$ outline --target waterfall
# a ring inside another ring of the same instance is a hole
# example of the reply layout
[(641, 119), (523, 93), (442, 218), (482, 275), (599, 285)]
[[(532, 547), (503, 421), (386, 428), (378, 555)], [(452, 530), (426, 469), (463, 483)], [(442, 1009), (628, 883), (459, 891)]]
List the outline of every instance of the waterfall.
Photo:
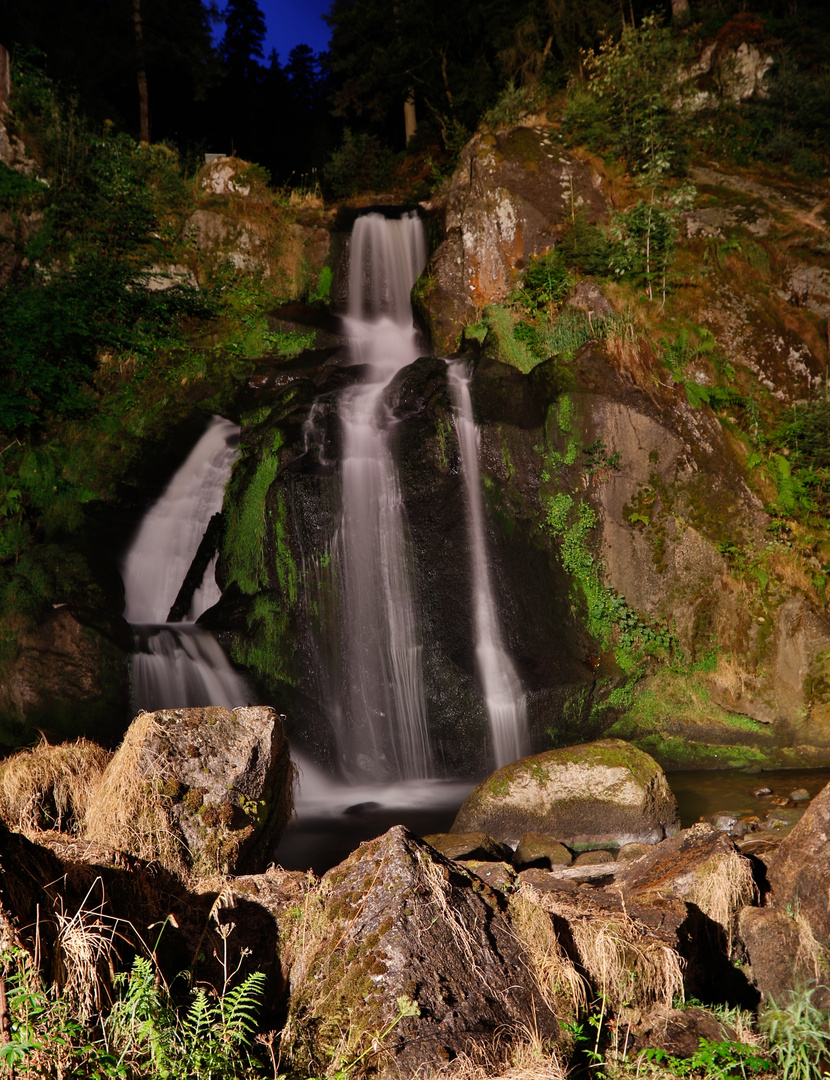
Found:
[(351, 239), (349, 314), (345, 321), (353, 362), (366, 366), (364, 381), (345, 390), (340, 397), (339, 416), (343, 434), (342, 481), (342, 516), (335, 544), (342, 598), (341, 628), (343, 675), (343, 704), (333, 710), (341, 769), (353, 780), (363, 777), (412, 779), (433, 774), (421, 664), (422, 649), (401, 491), (390, 439), (395, 422), (385, 392), (397, 373), (417, 359), (418, 351), (409, 294), (427, 258), (423, 227), (414, 213), (393, 221), (373, 213), (357, 219)]
[(239, 428), (226, 418), (214, 417), (203, 435), (154, 505), (148, 510), (129, 548), (122, 569), (125, 591), (125, 617), (135, 628), (132, 676), (134, 707), (152, 711), (162, 708), (216, 705), (234, 707), (254, 700), (246, 682), (237, 674), (214, 637), (192, 621), (220, 598), (214, 575), (215, 558), (211, 561), (200, 586), (196, 588), (184, 623), (170, 623), (166, 621), (213, 515), (221, 510), (225, 486), (237, 451)]
[(495, 763), (498, 768), (530, 753), (525, 694), (513, 664), (502, 643), (497, 607), (493, 592), (486, 542), (484, 512), (478, 458), (478, 431), (474, 421), (467, 376), (463, 364), (451, 363), (448, 368), (449, 382), (455, 408), (455, 422), (460, 449), (469, 529), (476, 645), (475, 652), (491, 733)]

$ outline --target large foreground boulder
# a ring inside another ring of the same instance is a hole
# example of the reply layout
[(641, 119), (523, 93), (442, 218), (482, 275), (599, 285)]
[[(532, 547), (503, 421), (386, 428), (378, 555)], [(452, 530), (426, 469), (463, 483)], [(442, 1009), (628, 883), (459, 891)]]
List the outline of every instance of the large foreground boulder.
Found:
[(383, 836), (365, 844), (323, 878), (321, 889), (303, 908), (301, 924), (295, 928), (296, 953), (290, 972), (291, 988), (289, 1014), (281, 1050), (293, 1068), (321, 1076), (360, 1061), (362, 1069), (384, 1076), (413, 1076), (464, 1054), (491, 1066), (507, 1059), (522, 1029), (536, 1031), (542, 1043), (557, 1043), (562, 1037), (552, 1006), (563, 1019), (573, 1019), (573, 1010), (543, 992), (535, 974), (534, 963), (509, 916), (506, 898), (402, 828), (397, 826)]
[(484, 832), (514, 847), (526, 832), (544, 833), (577, 850), (616, 848), (631, 842), (655, 843), (679, 830), (678, 807), (661, 768), (648, 754), (621, 740), (609, 739), (550, 751), (525, 758), (494, 772), (467, 797), (450, 830), (454, 833)]
[(173, 709), (138, 715), (104, 773), (94, 803), (86, 818), (86, 837), (148, 859), (157, 859), (174, 871), (201, 874), (264, 871), (293, 809), (294, 771), (281, 719), (269, 708), (258, 706), (230, 710), (219, 707)]
[(751, 964), (753, 977), (759, 990), (765, 997), (781, 1001), (794, 987), (826, 984), (826, 964), (830, 949), (830, 787), (828, 784), (812, 801), (801, 819), (765, 861), (769, 892), (763, 909), (746, 908), (741, 914), (740, 930)]

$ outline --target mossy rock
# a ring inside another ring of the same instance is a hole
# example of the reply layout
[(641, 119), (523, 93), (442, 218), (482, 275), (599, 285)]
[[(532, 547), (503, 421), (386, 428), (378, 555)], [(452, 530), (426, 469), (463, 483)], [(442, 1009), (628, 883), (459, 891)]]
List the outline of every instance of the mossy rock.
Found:
[(526, 832), (541, 832), (556, 837), (571, 849), (582, 850), (617, 847), (633, 842), (656, 843), (679, 828), (677, 805), (660, 766), (650, 756), (623, 740), (610, 739), (558, 749), (522, 759), (494, 772), (467, 797), (450, 831), (456, 833), (483, 831), (506, 843), (515, 844)]

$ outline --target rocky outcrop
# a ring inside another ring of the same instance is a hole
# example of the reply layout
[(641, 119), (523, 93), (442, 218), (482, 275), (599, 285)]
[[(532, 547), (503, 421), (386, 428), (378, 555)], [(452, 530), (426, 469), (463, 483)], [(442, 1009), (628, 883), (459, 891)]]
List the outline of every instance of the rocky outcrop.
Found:
[(200, 276), (210, 275), (223, 262), (238, 270), (258, 275), (270, 280), (281, 297), (293, 299), (303, 295), (327, 261), (330, 248), (329, 216), (323, 211), (321, 203), (305, 206), (299, 205), (293, 213), (284, 216), (274, 213), (273, 193), (268, 190), (263, 172), (258, 166), (234, 157), (219, 157), (206, 164), (199, 173), (197, 182), (202, 194), (202, 204), (190, 216), (184, 228), (184, 236), (200, 254), (199, 264), (194, 268)]
[(520, 127), (505, 132), (476, 134), (463, 151), (443, 206), (444, 238), (428, 264), (419, 306), (427, 317), (437, 351), (454, 352), (464, 324), (476, 321), (484, 305), (503, 301), (514, 288), (516, 272), (525, 267), (530, 256), (552, 250), (562, 225), (577, 213), (592, 221), (606, 210), (600, 179), (587, 163), (566, 151), (549, 129)]
[[(520, 1026), (531, 1025), (543, 1041), (562, 1042), (563, 1034), (548, 1001), (533, 977), (532, 961), (511, 924), (505, 900), (476, 877), (436, 853), (399, 826), (361, 847), (324, 877), (319, 892), (304, 913), (304, 925), (296, 932), (297, 950), (291, 969), (291, 998), (282, 1049), (294, 1066), (318, 1074), (359, 1058), (380, 1076), (416, 1076), (420, 1071), (463, 1054), (491, 1065), (508, 1059)], [(496, 1030), (504, 1041), (491, 1039)]]
[(466, 798), (450, 830), (455, 833), (483, 831), (514, 846), (526, 832), (541, 832), (576, 850), (618, 847), (635, 841), (655, 843), (679, 828), (677, 805), (660, 767), (648, 755), (621, 740), (602, 740), (592, 743), (555, 750), (529, 757), (495, 771)]
[(217, 707), (168, 710), (141, 714), (130, 727), (124, 741), (103, 774), (93, 805), (86, 817), (85, 832), (89, 839), (147, 858), (156, 858), (175, 871), (189, 871), (203, 875), (222, 871), (265, 869), (293, 809), (294, 772), (281, 719), (269, 708), (256, 706), (231, 710)]

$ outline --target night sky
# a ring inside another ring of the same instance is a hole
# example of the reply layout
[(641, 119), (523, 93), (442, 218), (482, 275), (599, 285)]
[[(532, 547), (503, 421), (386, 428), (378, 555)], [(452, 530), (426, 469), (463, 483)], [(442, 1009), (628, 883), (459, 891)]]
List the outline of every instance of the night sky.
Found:
[[(287, 62), (291, 49), (300, 44), (308, 45), (315, 53), (328, 49), (329, 29), (321, 17), (331, 7), (331, 0), (258, 0), (267, 22), (267, 33), (263, 50), (266, 62), (272, 49), (276, 49), (282, 66)], [(218, 43), (224, 31), (224, 25), (219, 21), (214, 27), (214, 38)]]

